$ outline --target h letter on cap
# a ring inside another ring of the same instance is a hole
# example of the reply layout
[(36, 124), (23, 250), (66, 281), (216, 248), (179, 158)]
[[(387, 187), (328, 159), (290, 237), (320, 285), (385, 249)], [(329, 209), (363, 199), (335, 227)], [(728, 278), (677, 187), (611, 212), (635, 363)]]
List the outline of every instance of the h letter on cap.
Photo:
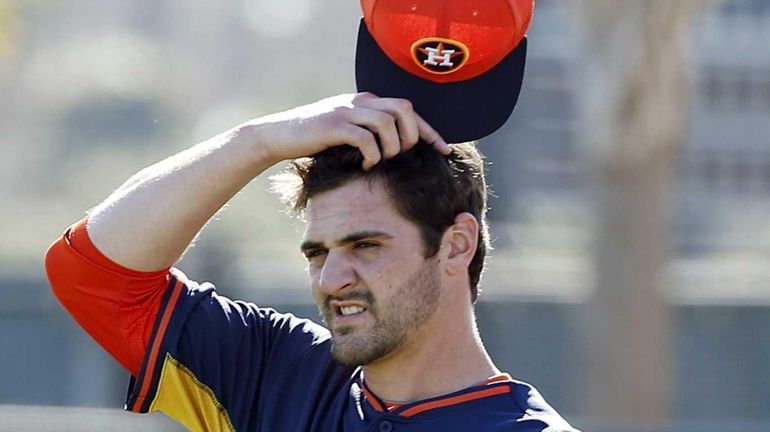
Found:
[[(446, 49), (442, 50), (439, 48), (434, 48), (426, 47), (425, 50), (427, 51), (428, 57), (423, 63), (427, 65), (436, 66), (453, 67), (454, 65), (451, 60), (456, 50), (448, 50)], [(440, 63), (438, 62), (440, 59)]]

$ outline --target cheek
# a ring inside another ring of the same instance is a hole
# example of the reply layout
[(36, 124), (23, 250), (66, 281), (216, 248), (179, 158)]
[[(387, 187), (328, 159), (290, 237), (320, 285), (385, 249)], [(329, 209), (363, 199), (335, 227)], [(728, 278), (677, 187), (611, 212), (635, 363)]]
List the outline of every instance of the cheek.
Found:
[(312, 294), (314, 298), (318, 301), (322, 296), (319, 285), (320, 275), (320, 271), (311, 267), (307, 270), (309, 278), (309, 287)]
[(415, 259), (396, 256), (387, 257), (382, 256), (376, 260), (362, 261), (358, 262), (357, 269), (358, 276), (363, 284), (373, 290), (382, 289), (386, 290), (391, 286), (398, 285), (401, 280), (407, 275), (414, 271), (414, 267), (416, 263)]

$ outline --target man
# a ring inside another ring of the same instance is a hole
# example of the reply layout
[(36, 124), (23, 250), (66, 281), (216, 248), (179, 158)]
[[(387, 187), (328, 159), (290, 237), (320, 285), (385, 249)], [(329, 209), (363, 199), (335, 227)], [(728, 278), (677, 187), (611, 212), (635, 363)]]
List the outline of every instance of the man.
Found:
[[(126, 408), (135, 412), (163, 411), (192, 430), (257, 431), (432, 431), (437, 430), (574, 431), (530, 386), (500, 372), (487, 354), (476, 329), (473, 306), (488, 244), (485, 219), (486, 199), (482, 160), (472, 144), (449, 145), (415, 112), (408, 101), (363, 93), (330, 98), (304, 107), (250, 121), (139, 172), (64, 234), (49, 250), (46, 263), (53, 290), (75, 319), (133, 375)], [(171, 267), (210, 218), (245, 185), (275, 163), (295, 159), (290, 169), (276, 180), (276, 187), (291, 206), (304, 212), (307, 226), (301, 249), (307, 258), (311, 289), (328, 330), (306, 320), (217, 295), (211, 284), (198, 284)]]

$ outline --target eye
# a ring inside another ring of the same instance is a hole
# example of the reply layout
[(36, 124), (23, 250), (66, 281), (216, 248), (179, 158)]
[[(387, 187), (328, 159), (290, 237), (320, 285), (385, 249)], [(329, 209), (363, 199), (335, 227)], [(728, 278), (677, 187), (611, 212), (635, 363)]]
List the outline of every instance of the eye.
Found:
[(327, 250), (323, 249), (315, 249), (313, 250), (309, 250), (304, 252), (304, 254), (307, 260), (310, 261), (316, 258), (318, 258), (326, 254)]
[(379, 244), (372, 242), (360, 241), (362, 242), (357, 242), (354, 244), (354, 248), (357, 249), (368, 249), (377, 247)]

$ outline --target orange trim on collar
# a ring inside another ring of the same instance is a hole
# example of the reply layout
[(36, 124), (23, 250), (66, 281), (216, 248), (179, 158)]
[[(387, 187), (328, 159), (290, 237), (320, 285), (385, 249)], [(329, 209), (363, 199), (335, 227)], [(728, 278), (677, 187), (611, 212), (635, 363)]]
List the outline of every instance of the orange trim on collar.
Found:
[(511, 381), (513, 380), (509, 373), (501, 373), (496, 375), (495, 375), (488, 378), (488, 379), (481, 383), (481, 385), (487, 385), (500, 382), (504, 382)]
[[(496, 386), (492, 388), (487, 388), (456, 396), (423, 403), (418, 403), (398, 414), (404, 417), (410, 417), (428, 410), (441, 407), (456, 405), (465, 402), (491, 396), (507, 393), (511, 391), (510, 386)], [(372, 407), (379, 412), (390, 412), (410, 404), (382, 401), (370, 391), (363, 380), (361, 380), (361, 387), (365, 397)], [(500, 383), (513, 381), (512, 377), (507, 372), (491, 376), (477, 386), (486, 386)]]
[(392, 403), (386, 402), (386, 407), (388, 411), (389, 412), (404, 406), (404, 404), (400, 403)]
[(496, 386), (493, 387), (453, 397), (420, 404), (402, 411), (399, 415), (403, 417), (410, 417), (431, 409), (450, 406), (490, 396), (512, 392), (510, 386)]
[(386, 410), (379, 401), (377, 397), (372, 394), (364, 383), (362, 381), (362, 388), (365, 396), (367, 400), (377, 412), (383, 412)]

